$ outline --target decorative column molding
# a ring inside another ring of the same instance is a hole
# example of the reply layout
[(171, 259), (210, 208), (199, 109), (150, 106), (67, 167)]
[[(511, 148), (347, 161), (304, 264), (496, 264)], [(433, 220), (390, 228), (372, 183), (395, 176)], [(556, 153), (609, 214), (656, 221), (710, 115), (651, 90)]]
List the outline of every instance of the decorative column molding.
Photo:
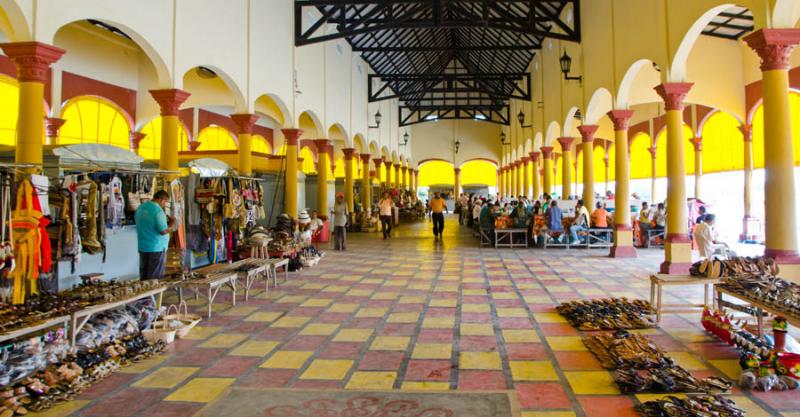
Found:
[(231, 114), (230, 117), (236, 125), (238, 129), (236, 132), (238, 134), (252, 134), (253, 128), (255, 124), (258, 120), (259, 116), (255, 114)]
[(761, 67), (762, 72), (777, 70), (789, 70), (791, 54), (794, 48), (800, 41), (800, 29), (761, 29), (744, 37), (743, 40), (758, 54), (761, 59)]
[(46, 83), (48, 77), (50, 66), (61, 58), (66, 51), (57, 47), (39, 42), (31, 41), (27, 42), (1, 43), (0, 47), (16, 66), (17, 70), (17, 80), (20, 82), (29, 82)]
[(146, 137), (146, 134), (141, 132), (135, 131), (131, 131), (129, 134), (129, 145), (131, 151), (138, 154), (139, 149), (141, 141)]
[(582, 196), (585, 207), (590, 210), (594, 210), (594, 186), (595, 182), (594, 173), (594, 137), (599, 126), (595, 125), (582, 125), (577, 128), (581, 135), (581, 139), (583, 162), (583, 191)]
[(66, 121), (65, 119), (50, 117), (45, 117), (45, 125), (46, 135), (48, 140), (48, 144), (53, 145), (58, 144), (59, 131)]
[(151, 95), (158, 104), (160, 108), (160, 116), (178, 116), (180, 106), (189, 98), (190, 93), (179, 89), (161, 89), (159, 90), (151, 90), (149, 91)]

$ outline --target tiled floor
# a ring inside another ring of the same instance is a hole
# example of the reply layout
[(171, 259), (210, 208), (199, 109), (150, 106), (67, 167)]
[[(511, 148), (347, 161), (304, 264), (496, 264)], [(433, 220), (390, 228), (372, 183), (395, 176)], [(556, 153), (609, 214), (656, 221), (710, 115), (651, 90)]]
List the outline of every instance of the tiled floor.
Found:
[[(648, 274), (654, 271), (663, 254), (653, 249), (635, 260), (611, 260), (601, 250), (498, 250), (477, 248), (477, 242), (452, 219), (448, 219), (443, 243), (432, 241), (427, 222), (399, 227), (395, 238), (385, 242), (377, 235), (351, 234), (347, 253), (330, 252), (317, 267), (290, 276), (290, 281), (233, 308), (224, 303), (216, 305), (213, 319), (202, 322), (187, 339), (177, 341), (164, 356), (126, 369), (89, 390), (76, 401), (50, 411), (49, 416), (189, 416), (220, 395), (228, 386), (351, 389), (464, 390), (515, 390), (524, 417), (611, 416), (634, 415), (632, 406), (653, 396), (623, 396), (580, 341), (580, 333), (571, 327), (552, 309), (559, 301), (610, 296), (646, 297), (649, 291)], [(737, 377), (736, 352), (700, 331), (698, 315), (666, 315), (660, 329), (644, 331), (685, 366), (700, 375), (716, 374)], [(748, 416), (800, 416), (800, 396), (796, 393), (751, 394), (734, 391), (735, 401), (749, 410)], [(700, 287), (667, 290), (667, 297), (702, 298)]]

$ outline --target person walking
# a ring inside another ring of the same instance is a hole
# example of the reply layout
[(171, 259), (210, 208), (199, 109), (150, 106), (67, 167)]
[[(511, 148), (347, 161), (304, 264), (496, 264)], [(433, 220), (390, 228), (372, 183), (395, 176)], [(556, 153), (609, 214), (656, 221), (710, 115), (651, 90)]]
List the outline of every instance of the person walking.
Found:
[(434, 237), (437, 238), (441, 237), (443, 232), (444, 226), (444, 217), (445, 201), (438, 192), (434, 193), (434, 198), (430, 201), (430, 205), (432, 214), (431, 215), (433, 222), (433, 229)]
[(391, 237), (392, 219), (394, 203), (388, 192), (385, 191), (382, 195), (382, 197), (378, 204), (379, 208), (379, 212), (380, 218), (382, 225), (383, 239), (387, 239)]
[(346, 251), (346, 229), (349, 214), (346, 202), (344, 200), (344, 194), (340, 193), (337, 193), (333, 210), (332, 210), (334, 226), (334, 246), (335, 250)]
[(166, 252), (169, 241), (169, 234), (176, 224), (176, 219), (171, 216), (167, 216), (164, 209), (169, 201), (169, 195), (165, 190), (160, 190), (154, 194), (152, 200), (141, 204), (137, 209), (134, 216), (136, 225), (137, 239), (140, 263), (139, 269), (140, 279), (160, 279), (164, 277), (166, 265)]

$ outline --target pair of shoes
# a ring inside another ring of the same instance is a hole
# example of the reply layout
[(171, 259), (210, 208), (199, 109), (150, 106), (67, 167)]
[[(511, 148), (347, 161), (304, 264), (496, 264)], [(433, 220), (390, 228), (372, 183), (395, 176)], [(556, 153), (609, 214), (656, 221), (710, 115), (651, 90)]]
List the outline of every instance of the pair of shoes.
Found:
[(570, 245), (578, 245), (583, 243), (578, 239), (572, 241), (571, 240)]

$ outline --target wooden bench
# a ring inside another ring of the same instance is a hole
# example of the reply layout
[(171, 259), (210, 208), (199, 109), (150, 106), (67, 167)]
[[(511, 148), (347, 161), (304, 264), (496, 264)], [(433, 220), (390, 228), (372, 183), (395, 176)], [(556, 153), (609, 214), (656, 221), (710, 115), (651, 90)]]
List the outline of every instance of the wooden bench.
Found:
[[(665, 239), (665, 229), (651, 229), (653, 228), (647, 230), (647, 239), (646, 246), (662, 246)], [(653, 240), (657, 238), (661, 238), (662, 243), (653, 244)]]
[[(655, 274), (650, 276), (650, 303), (655, 308), (656, 314), (656, 322), (660, 322), (661, 315), (665, 313), (690, 313), (700, 311), (704, 308), (708, 307), (712, 307), (714, 290), (713, 285), (719, 283), (719, 278), (709, 278), (686, 275)], [(704, 285), (704, 304), (682, 303), (667, 304), (663, 303), (663, 287), (668, 286), (684, 286), (688, 285)]]

